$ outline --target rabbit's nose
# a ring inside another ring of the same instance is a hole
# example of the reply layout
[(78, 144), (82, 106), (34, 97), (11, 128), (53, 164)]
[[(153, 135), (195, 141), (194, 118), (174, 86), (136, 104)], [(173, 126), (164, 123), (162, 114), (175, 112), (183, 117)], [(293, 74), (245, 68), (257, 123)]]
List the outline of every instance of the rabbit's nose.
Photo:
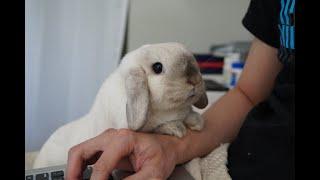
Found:
[(201, 82), (201, 76), (197, 68), (190, 62), (189, 61), (186, 67), (186, 73), (185, 71), (187, 78), (188, 76), (187, 83), (192, 85), (195, 86), (199, 83)]
[(187, 81), (187, 83), (193, 85), (194, 86), (200, 83), (201, 79), (201, 77), (199, 76), (194, 76), (190, 77)]

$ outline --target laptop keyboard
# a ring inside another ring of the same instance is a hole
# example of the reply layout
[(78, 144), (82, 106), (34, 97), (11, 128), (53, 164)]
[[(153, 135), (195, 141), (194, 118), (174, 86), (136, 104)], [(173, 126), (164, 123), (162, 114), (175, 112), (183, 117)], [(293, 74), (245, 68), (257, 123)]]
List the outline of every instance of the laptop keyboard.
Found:
[[(25, 180), (64, 180), (65, 178), (66, 170), (65, 172), (66, 166), (67, 165), (63, 165), (59, 166), (56, 166), (44, 168), (37, 169), (25, 170)], [(177, 166), (171, 175), (168, 179), (169, 180), (194, 180), (190, 174), (182, 167), (181, 166)], [(132, 175), (132, 172), (125, 171), (121, 170), (114, 170), (110, 176), (109, 176), (108, 180), (119, 180), (123, 179), (128, 176)], [(91, 166), (87, 166), (87, 167), (83, 173), (83, 177), (82, 180), (89, 180), (92, 173), (92, 168)]]
[[(52, 167), (45, 168), (30, 170), (26, 170), (25, 175), (25, 180), (64, 180), (65, 176), (65, 166), (56, 166)], [(90, 166), (88, 166), (83, 173), (83, 180), (89, 180), (92, 172), (92, 167)], [(110, 175), (109, 180), (113, 180), (113, 177), (111, 176)]]

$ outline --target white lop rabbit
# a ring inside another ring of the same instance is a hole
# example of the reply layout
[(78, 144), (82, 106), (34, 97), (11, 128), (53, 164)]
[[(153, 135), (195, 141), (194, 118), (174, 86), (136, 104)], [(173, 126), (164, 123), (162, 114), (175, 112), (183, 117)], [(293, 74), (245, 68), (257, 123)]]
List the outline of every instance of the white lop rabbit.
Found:
[(97, 95), (94, 103), (88, 114), (81, 118), (65, 125), (56, 130), (42, 147), (34, 164), (34, 168), (46, 167), (57, 165), (66, 164), (68, 151), (71, 147), (97, 135), (109, 128), (128, 128), (136, 131), (162, 133), (179, 137), (183, 137), (186, 132), (186, 126), (193, 130), (202, 130), (204, 123), (200, 115), (192, 110), (192, 105), (201, 108), (205, 108), (208, 103), (204, 85), (199, 68), (193, 54), (189, 51), (180, 43), (171, 43), (165, 43), (145, 45), (127, 54), (122, 60), (119, 66), (104, 82)]

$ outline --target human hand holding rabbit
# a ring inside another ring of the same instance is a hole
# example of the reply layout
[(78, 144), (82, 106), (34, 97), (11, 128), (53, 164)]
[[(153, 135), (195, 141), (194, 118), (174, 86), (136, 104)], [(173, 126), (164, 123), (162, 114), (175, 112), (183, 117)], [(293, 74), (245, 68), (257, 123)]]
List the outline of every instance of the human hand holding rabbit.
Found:
[(178, 156), (179, 139), (173, 136), (169, 136), (136, 132), (131, 130), (125, 129), (116, 130), (114, 129), (109, 129), (96, 137), (75, 146), (69, 151), (69, 155), (67, 171), (67, 180), (80, 180), (84, 167), (89, 164), (94, 164), (91, 179), (98, 180), (105, 180), (111, 173), (115, 169), (119, 169), (136, 172), (126, 178), (127, 180), (156, 179), (167, 179), (174, 169), (178, 161), (179, 154)]

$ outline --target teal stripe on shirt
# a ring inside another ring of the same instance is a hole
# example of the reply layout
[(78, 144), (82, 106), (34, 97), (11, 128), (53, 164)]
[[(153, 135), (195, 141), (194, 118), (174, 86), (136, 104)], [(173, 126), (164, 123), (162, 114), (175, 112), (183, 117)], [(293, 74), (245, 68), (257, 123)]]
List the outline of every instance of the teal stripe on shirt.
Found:
[(290, 28), (290, 47), (291, 49), (295, 49), (295, 28), (296, 27), (292, 26)]
[(289, 21), (289, 15), (288, 17), (289, 12), (288, 9), (289, 9), (289, 5), (291, 1), (292, 0), (287, 0), (286, 3), (284, 12), (285, 18), (285, 22), (288, 26), (290, 24)]
[(285, 1), (283, 0), (281, 0), (281, 7), (280, 16), (280, 20), (281, 24), (284, 24), (284, 19), (283, 14), (285, 3)]

